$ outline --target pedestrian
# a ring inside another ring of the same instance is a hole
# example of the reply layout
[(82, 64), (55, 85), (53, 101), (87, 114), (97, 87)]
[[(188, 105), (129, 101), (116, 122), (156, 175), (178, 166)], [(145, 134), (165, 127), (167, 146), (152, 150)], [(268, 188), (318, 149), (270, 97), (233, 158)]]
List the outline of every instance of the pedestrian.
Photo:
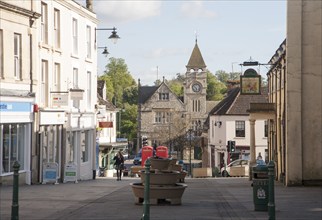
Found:
[(121, 180), (122, 172), (122, 171), (124, 168), (124, 158), (122, 154), (121, 150), (115, 155), (116, 156), (112, 159), (115, 160), (114, 165), (117, 172), (117, 181)]

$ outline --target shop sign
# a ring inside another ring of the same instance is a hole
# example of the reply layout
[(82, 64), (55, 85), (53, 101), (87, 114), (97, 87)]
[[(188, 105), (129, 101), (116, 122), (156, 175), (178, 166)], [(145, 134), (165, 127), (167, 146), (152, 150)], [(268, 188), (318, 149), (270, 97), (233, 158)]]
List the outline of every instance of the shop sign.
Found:
[(32, 111), (32, 107), (30, 102), (0, 102), (0, 112), (30, 112)]
[(64, 124), (65, 122), (65, 113), (62, 111), (41, 111), (40, 114), (40, 119), (39, 124), (42, 125), (49, 125), (60, 124)]
[(69, 102), (68, 104), (68, 92), (51, 92), (51, 101), (52, 107), (55, 107), (68, 106)]
[(73, 182), (77, 183), (77, 165), (74, 163), (69, 163), (65, 165), (64, 178), (64, 183), (67, 182)]
[(70, 99), (73, 100), (83, 100), (83, 96), (84, 90), (80, 89), (70, 89)]
[(58, 169), (58, 164), (56, 163), (44, 163), (43, 166), (43, 184), (50, 183), (57, 183), (57, 181), (58, 175), (57, 177)]
[(113, 128), (113, 122), (99, 122), (99, 127), (102, 128)]
[(261, 77), (255, 70), (250, 68), (245, 71), (243, 76), (240, 77), (241, 81), (241, 94), (246, 95), (244, 94), (253, 95), (260, 94), (261, 84)]

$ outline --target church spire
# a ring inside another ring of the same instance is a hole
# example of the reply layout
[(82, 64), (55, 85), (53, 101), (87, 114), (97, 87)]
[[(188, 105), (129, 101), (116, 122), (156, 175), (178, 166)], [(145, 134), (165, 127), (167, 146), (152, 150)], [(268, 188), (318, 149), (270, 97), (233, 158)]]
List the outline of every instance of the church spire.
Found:
[(197, 42), (197, 36), (196, 36), (194, 49), (193, 50), (191, 56), (187, 65), (186, 64), (186, 68), (191, 69), (206, 68), (206, 66), (200, 51)]

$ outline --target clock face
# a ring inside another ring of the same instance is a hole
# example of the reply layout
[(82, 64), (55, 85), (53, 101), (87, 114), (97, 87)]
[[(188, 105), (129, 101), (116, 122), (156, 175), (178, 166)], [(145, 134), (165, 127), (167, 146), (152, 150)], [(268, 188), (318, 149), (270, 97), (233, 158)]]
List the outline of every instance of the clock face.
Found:
[(200, 92), (201, 88), (201, 85), (197, 83), (196, 83), (192, 85), (192, 90), (195, 92)]

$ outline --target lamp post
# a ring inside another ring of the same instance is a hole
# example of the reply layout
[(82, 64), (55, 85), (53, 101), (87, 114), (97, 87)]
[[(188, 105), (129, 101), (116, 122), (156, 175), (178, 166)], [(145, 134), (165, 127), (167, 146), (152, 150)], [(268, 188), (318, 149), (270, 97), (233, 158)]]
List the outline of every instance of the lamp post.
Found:
[(191, 160), (192, 154), (191, 156), (192, 152), (191, 153), (192, 149), (192, 139), (191, 141), (192, 137), (192, 131), (194, 130), (190, 129), (188, 130), (189, 132), (189, 141), (190, 145), (189, 152), (189, 173), (191, 178), (192, 174), (192, 165)]

